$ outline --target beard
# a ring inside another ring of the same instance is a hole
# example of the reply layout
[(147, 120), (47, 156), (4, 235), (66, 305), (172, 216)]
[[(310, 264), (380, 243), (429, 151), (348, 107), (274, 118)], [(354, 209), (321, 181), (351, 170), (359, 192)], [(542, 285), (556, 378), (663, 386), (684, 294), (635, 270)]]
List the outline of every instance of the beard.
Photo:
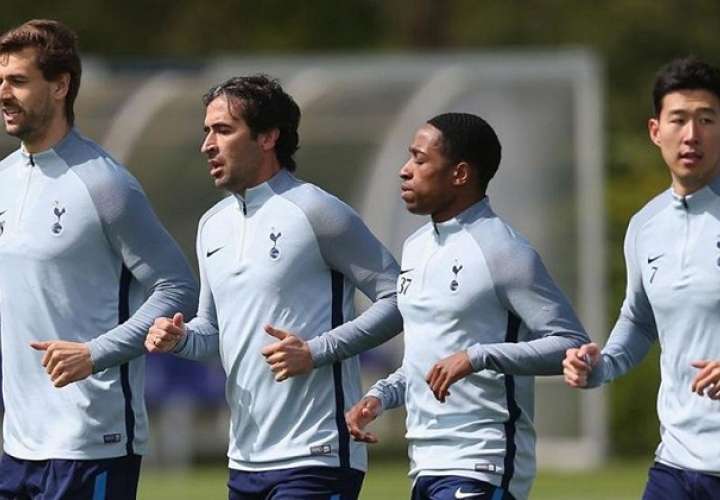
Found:
[(5, 125), (6, 133), (11, 136), (16, 137), (24, 142), (35, 140), (43, 136), (48, 129), (53, 117), (53, 109), (48, 95), (47, 98), (33, 109), (26, 108), (16, 101), (7, 102), (3, 102), (3, 108), (9, 108), (19, 110), (18, 120), (13, 124), (9, 124), (5, 120)]

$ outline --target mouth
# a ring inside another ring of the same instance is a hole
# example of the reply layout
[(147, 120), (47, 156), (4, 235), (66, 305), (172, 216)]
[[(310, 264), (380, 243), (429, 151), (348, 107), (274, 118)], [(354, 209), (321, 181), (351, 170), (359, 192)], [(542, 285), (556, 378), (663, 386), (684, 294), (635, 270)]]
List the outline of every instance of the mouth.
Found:
[(216, 160), (208, 160), (208, 164), (209, 172), (210, 176), (216, 179), (222, 178), (223, 174), (223, 163)]
[(684, 166), (694, 166), (702, 160), (704, 155), (700, 152), (696, 151), (686, 151), (679, 154), (679, 158), (681, 162)]
[(20, 115), (22, 111), (20, 108), (16, 107), (8, 106), (4, 106), (2, 109), (2, 114), (5, 121), (10, 122), (12, 121)]
[(413, 191), (407, 186), (403, 184), (400, 189), (401, 191), (401, 198), (405, 201), (413, 197)]

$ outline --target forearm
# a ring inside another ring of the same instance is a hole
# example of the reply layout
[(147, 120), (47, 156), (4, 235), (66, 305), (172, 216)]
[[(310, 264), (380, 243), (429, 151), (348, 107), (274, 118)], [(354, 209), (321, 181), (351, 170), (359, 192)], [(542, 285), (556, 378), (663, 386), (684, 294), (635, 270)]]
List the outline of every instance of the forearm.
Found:
[(190, 317), (195, 314), (196, 304), (196, 287), (189, 274), (184, 279), (176, 276), (175, 281), (165, 281), (156, 285), (151, 294), (139, 309), (123, 323), (87, 343), (95, 372), (124, 363), (145, 353), (144, 342), (148, 330), (157, 317), (168, 317), (179, 311)]
[(402, 318), (397, 308), (396, 296), (394, 292), (388, 296), (379, 299), (370, 307), (355, 319), (308, 341), (308, 346), (312, 356), (314, 366), (317, 367), (333, 363), (353, 356), (373, 348), (385, 342), (399, 333), (402, 329)]
[(180, 341), (173, 351), (173, 354), (183, 358), (199, 361), (205, 361), (213, 358), (219, 355), (219, 329), (210, 321), (201, 317), (197, 317), (189, 323), (185, 325), (186, 333), (185, 337)]
[(587, 387), (594, 387), (607, 383), (623, 375), (643, 360), (656, 339), (656, 335), (652, 327), (648, 326), (644, 327), (632, 321), (627, 317), (621, 316), (618, 320), (602, 352), (601, 358), (598, 364), (594, 366), (588, 377)]
[(399, 369), (384, 379), (380, 380), (373, 385), (365, 396), (374, 397), (381, 401), (383, 411), (405, 405), (406, 379), (402, 366)]
[(562, 374), (562, 362), (567, 349), (579, 347), (587, 341), (587, 337), (575, 335), (569, 336), (551, 335), (541, 338), (526, 342), (485, 344), (474, 344), (467, 352), (474, 371), (486, 369), (512, 375), (557, 375)]

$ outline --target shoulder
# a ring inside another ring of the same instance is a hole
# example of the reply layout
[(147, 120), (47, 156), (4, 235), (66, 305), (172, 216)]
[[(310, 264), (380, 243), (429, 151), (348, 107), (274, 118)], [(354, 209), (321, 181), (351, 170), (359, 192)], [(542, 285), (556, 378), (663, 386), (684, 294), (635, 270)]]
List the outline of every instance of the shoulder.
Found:
[(82, 136), (74, 129), (55, 149), (56, 153), (72, 172), (80, 178), (90, 191), (92, 195), (109, 196), (119, 199), (123, 194), (127, 195), (132, 190), (140, 190), (139, 183), (126, 168), (116, 161), (103, 149), (93, 141)]
[(669, 188), (653, 198), (632, 216), (628, 225), (627, 236), (630, 236), (639, 232), (652, 221), (657, 220), (667, 208), (671, 208), (672, 204), (672, 194)]
[(23, 161), (21, 151), (22, 150), (18, 149), (13, 152), (1, 160), (0, 161), (0, 172), (14, 165)]
[(464, 227), (479, 251), (480, 257), (484, 262), (496, 287), (505, 288), (526, 288), (544, 278), (546, 271), (540, 255), (528, 240), (518, 231), (493, 213), (466, 224)]
[(405, 240), (403, 244), (403, 249), (412, 247), (415, 243), (421, 242), (431, 234), (433, 230), (433, 226), (432, 222), (428, 222), (416, 230), (409, 236)]
[(218, 202), (205, 212), (200, 219), (198, 227), (200, 232), (206, 224), (210, 221), (215, 219), (221, 215), (226, 209), (231, 208), (233, 204), (237, 203), (232, 195), (229, 195), (224, 198)]
[(301, 181), (288, 172), (282, 172), (271, 184), (274, 193), (294, 206), (303, 213), (316, 232), (329, 233), (345, 232), (354, 222), (360, 221), (358, 214), (347, 204), (335, 196), (313, 184)]
[(525, 236), (492, 212), (472, 221), (466, 222), (464, 228), (487, 261), (497, 265), (508, 259), (531, 261), (537, 259), (537, 252)]

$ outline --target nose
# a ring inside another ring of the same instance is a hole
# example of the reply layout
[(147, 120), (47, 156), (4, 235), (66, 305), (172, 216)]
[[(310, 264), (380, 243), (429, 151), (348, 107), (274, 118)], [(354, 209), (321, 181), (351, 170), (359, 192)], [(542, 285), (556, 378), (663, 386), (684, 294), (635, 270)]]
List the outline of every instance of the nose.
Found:
[(5, 98), (10, 96), (10, 87), (5, 80), (0, 80), (0, 97)]
[(410, 179), (412, 176), (412, 159), (409, 159), (401, 168), (399, 171), (399, 175), (401, 179), (406, 180)]
[(212, 132), (211, 132), (206, 135), (201, 145), (201, 150), (200, 148), (201, 153), (205, 154), (209, 156), (214, 156), (217, 152), (217, 146), (214, 139)]
[(684, 142), (687, 144), (694, 144), (698, 143), (699, 139), (699, 127), (698, 123), (694, 120), (688, 120), (686, 127), (684, 138)]

